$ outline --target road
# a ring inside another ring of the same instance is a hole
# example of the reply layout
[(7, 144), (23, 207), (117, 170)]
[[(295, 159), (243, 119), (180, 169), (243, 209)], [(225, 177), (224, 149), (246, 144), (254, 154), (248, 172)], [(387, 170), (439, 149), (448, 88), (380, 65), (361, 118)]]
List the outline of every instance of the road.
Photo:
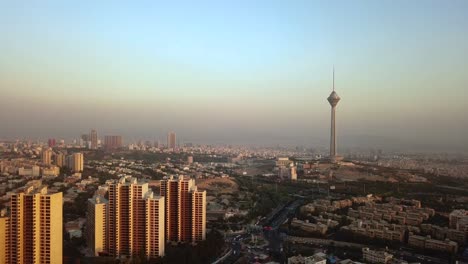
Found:
[(216, 261), (211, 264), (220, 264), (218, 263), (230, 264), (234, 263), (239, 259), (241, 255), (242, 245), (242, 240), (243, 240), (250, 236), (249, 234), (241, 234), (234, 237), (231, 237), (226, 239), (226, 243), (230, 246), (230, 248), (226, 254), (225, 254)]
[(339, 247), (348, 247), (361, 249), (369, 246), (362, 244), (354, 243), (339, 241), (337, 241), (329, 239), (307, 238), (303, 237), (290, 236), (286, 236), (284, 240), (289, 242), (296, 243), (309, 244), (318, 245), (323, 245), (328, 246), (333, 245)]

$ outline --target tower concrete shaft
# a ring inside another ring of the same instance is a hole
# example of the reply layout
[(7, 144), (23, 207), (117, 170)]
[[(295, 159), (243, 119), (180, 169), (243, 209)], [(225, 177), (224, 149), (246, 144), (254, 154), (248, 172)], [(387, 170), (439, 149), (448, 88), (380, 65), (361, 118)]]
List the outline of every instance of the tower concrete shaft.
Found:
[(332, 106), (331, 111), (331, 126), (330, 145), (330, 157), (332, 161), (334, 161), (337, 153), (336, 150), (336, 135), (335, 118), (336, 106)]

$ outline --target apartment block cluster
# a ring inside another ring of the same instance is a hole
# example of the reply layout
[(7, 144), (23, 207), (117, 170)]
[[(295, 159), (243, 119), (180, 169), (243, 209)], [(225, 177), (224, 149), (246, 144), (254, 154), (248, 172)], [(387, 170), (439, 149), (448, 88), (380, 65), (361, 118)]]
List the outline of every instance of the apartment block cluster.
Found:
[(458, 246), (457, 242), (452, 241), (448, 239), (442, 240), (434, 239), (430, 237), (432, 236), (424, 236), (416, 235), (412, 233), (410, 233), (408, 240), (408, 245), (412, 246), (412, 247), (430, 250), (443, 251), (443, 252), (456, 253), (458, 250)]
[(435, 225), (429, 224), (421, 224), (420, 229), (422, 234), (428, 235), (436, 239), (443, 240), (448, 239), (456, 242), (460, 244), (460, 245), (465, 244), (465, 243), (467, 236), (466, 231), (459, 230), (447, 227), (443, 227)]
[(60, 168), (65, 167), (69, 168), (73, 172), (82, 172), (84, 167), (84, 158), (83, 153), (78, 152), (67, 155), (59, 151), (54, 152), (51, 148), (43, 151), (42, 156), (42, 163), (49, 165), (54, 164)]
[(341, 227), (341, 231), (348, 232), (370, 238), (376, 238), (385, 240), (392, 241), (404, 242), (405, 233), (407, 229), (417, 232), (419, 232), (419, 227), (414, 227), (396, 224), (391, 224), (385, 221), (365, 220), (358, 220), (353, 222), (350, 225)]
[(43, 164), (36, 161), (22, 158), (18, 158), (20, 159), (6, 160), (0, 161), (0, 173), (7, 175), (16, 175), (24, 177), (54, 177), (58, 176), (60, 172), (60, 167), (49, 164)]
[(468, 231), (468, 211), (464, 210), (454, 210), (449, 215), (449, 227), (441, 227), (436, 225), (426, 224), (421, 224), (420, 228), (421, 230), (421, 235), (417, 235), (410, 233), (408, 244), (417, 247), (449, 252), (457, 252), (459, 245), (464, 245), (466, 242)]
[[(449, 228), (428, 224), (422, 224), (436, 213), (430, 208), (421, 208), (421, 201), (390, 198), (386, 203), (368, 203), (355, 210), (351, 208), (348, 211), (348, 218), (353, 221), (350, 225), (341, 227), (341, 231), (359, 235), (364, 237), (380, 239), (405, 243), (413, 247), (452, 253), (457, 252), (458, 245), (466, 243), (466, 232), (463, 225), (463, 217), (459, 217), (462, 213), (457, 211), (452, 212), (451, 224)], [(455, 223), (461, 222), (461, 231), (451, 227), (458, 227)], [(408, 240), (405, 241), (406, 234), (408, 234)]]
[[(381, 198), (370, 195), (365, 197), (353, 197), (349, 199), (336, 200), (334, 201), (327, 199), (318, 199), (311, 203), (305, 205), (300, 208), (301, 215), (311, 218), (312, 222), (308, 220), (301, 220), (294, 218), (291, 223), (291, 226), (306, 232), (322, 235), (326, 234), (329, 228), (334, 228), (338, 226), (340, 221), (343, 217), (343, 216), (332, 213), (338, 210), (350, 207), (354, 204), (358, 204), (369, 203), (380, 199)], [(317, 216), (313, 214), (320, 214)], [(350, 220), (354, 220), (354, 218)]]
[(40, 185), (30, 185), (17, 190), (17, 192), (11, 196), (9, 210), (2, 210), (0, 217), (0, 263), (12, 264), (47, 263), (51, 263), (58, 264), (62, 263), (62, 244), (63, 240), (62, 236), (62, 192), (53, 193), (48, 191), (47, 187)]
[(57, 177), (60, 173), (60, 168), (67, 167), (74, 172), (79, 172), (83, 171), (83, 163), (84, 161), (82, 153), (74, 153), (70, 155), (66, 155), (60, 152), (55, 152), (51, 149), (47, 149), (41, 152), (41, 162), (34, 160), (22, 158), (10, 160), (4, 160), (0, 161), (0, 171), (2, 174), (17, 175), (25, 177)]
[(431, 208), (421, 208), (421, 205), (420, 201), (414, 200), (406, 200), (392, 199), (385, 203), (380, 204), (374, 203), (368, 203), (358, 208), (358, 210), (349, 209), (348, 216), (361, 219), (374, 220), (384, 220), (389, 222), (392, 221), (396, 222), (401, 225), (408, 225), (419, 226), (424, 221), (435, 215), (435, 210)]
[(339, 224), (338, 222), (330, 219), (326, 219), (321, 217), (314, 217), (314, 223), (309, 222), (309, 220), (301, 220), (294, 218), (291, 223), (291, 227), (300, 229), (301, 230), (306, 232), (313, 233), (321, 235), (325, 235), (328, 230), (328, 228), (332, 228), (338, 226)]
[(381, 198), (373, 195), (369, 195), (364, 197), (353, 197), (349, 199), (345, 199), (333, 201), (328, 199), (318, 199), (313, 202), (308, 204), (301, 207), (301, 214), (310, 214), (326, 212), (334, 212), (341, 209), (349, 207), (355, 204), (365, 204), (381, 200)]
[[(115, 257), (125, 257), (138, 256), (144, 253), (147, 258), (152, 258), (164, 256), (166, 242), (173, 242), (196, 243), (206, 239), (206, 191), (198, 191), (194, 179), (181, 177), (170, 177), (161, 181), (159, 195), (155, 194), (149, 187), (148, 183), (140, 182), (134, 177), (127, 176), (121, 178), (117, 181), (109, 182), (107, 187), (101, 187), (93, 198), (88, 200), (88, 218), (87, 239), (88, 245), (94, 255), (109, 255)], [(108, 200), (101, 197), (107, 190)]]
[[(318, 252), (311, 256), (305, 256), (299, 255), (288, 258), (288, 264), (324, 264), (328, 263), (347, 264), (363, 264), (363, 262), (355, 261), (348, 259), (339, 259), (335, 256), (328, 256), (322, 252)], [(377, 264), (406, 264), (408, 262), (397, 259), (395, 259), (393, 255), (385, 251), (373, 250), (366, 248), (362, 248), (362, 259), (364, 263)]]

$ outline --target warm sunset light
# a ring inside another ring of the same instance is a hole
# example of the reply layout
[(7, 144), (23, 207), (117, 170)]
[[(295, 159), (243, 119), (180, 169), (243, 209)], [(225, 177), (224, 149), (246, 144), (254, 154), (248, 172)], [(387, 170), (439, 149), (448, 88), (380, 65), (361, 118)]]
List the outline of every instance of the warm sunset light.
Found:
[(46, 0), (40, 1), (0, 1), (0, 264), (151, 264), (248, 264), (342, 264), (365, 263), (398, 264), (419, 263), (456, 264), (468, 261), (468, 0), (283, 0), (67, 1)]

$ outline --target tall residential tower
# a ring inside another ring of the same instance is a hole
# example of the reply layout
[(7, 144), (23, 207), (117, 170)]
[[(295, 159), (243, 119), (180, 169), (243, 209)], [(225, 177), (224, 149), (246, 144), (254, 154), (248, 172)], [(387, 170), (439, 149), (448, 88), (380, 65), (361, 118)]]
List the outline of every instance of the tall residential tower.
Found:
[(180, 242), (190, 242), (195, 243), (206, 239), (206, 191), (198, 191), (194, 179), (186, 178), (182, 176), (178, 177), (171, 177), (161, 180), (160, 195), (164, 196), (166, 207), (166, 222), (165, 236), (167, 241)]
[(49, 193), (46, 186), (35, 186), (31, 185), (16, 193), (12, 194), (10, 205), (11, 210), (9, 219), (2, 217), (0, 220), (0, 227), (4, 229), (6, 225), (8, 230), (0, 230), (0, 247), (5, 247), (5, 252), (0, 253), (0, 263), (22, 264), (39, 263), (61, 264), (63, 256), (62, 247), (63, 239), (62, 234), (63, 230), (62, 215), (62, 193)]
[[(164, 237), (164, 198), (154, 195), (147, 183), (138, 182), (136, 178), (126, 176), (121, 178), (118, 182), (109, 185), (109, 191), (107, 207), (107, 213), (105, 237), (107, 246), (107, 251), (110, 255), (115, 257), (124, 255), (129, 256), (138, 256), (142, 254), (149, 258), (153, 258), (164, 255), (164, 248), (165, 244)], [(91, 205), (91, 211), (87, 214), (92, 214), (93, 205)]]
[(84, 167), (84, 160), (83, 153), (74, 153), (71, 155), (67, 156), (66, 161), (66, 166), (73, 172), (82, 172)]
[(45, 149), (42, 153), (42, 163), (46, 165), (51, 165), (52, 161), (52, 151), (49, 147), (49, 149)]

